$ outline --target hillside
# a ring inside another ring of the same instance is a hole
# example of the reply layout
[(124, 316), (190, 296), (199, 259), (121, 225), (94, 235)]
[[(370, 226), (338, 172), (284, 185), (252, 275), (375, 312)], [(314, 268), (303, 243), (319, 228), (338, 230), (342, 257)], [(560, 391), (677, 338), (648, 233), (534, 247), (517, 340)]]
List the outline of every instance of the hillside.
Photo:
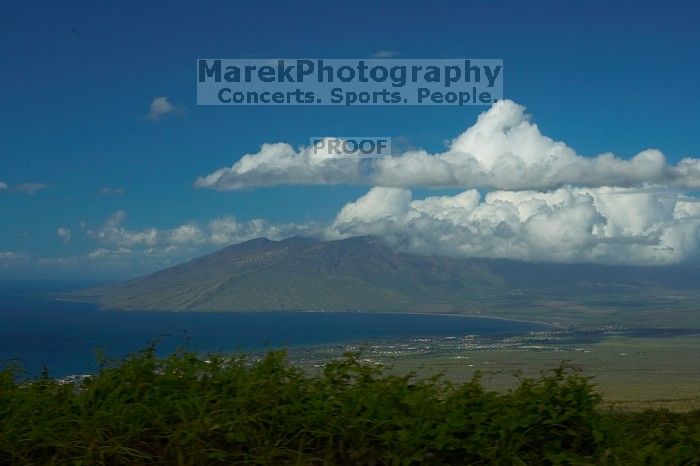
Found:
[(230, 246), (216, 252), (126, 283), (108, 290), (99, 298), (104, 308), (152, 310), (340, 310), (467, 311), (488, 303), (498, 302), (510, 296), (521, 296), (525, 293), (571, 295), (581, 291), (589, 295), (611, 292), (643, 293), (653, 289), (672, 289), (693, 290), (698, 288), (693, 271), (683, 267), (657, 267), (639, 268), (582, 264), (536, 264), (501, 260), (469, 259), (423, 256), (395, 251), (377, 237), (359, 237), (330, 241), (295, 237), (280, 241), (261, 238)]

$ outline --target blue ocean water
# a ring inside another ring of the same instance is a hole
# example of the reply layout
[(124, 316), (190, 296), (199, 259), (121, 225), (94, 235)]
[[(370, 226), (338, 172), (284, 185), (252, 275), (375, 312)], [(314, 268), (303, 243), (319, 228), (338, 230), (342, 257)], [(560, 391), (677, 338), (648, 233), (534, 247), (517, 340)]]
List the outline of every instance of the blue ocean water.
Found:
[(543, 324), (476, 317), (390, 313), (250, 312), (237, 313), (124, 311), (105, 311), (90, 303), (61, 301), (35, 287), (8, 288), (0, 286), (0, 366), (12, 359), (20, 359), (24, 368), (32, 374), (38, 374), (45, 363), (53, 377), (92, 372), (97, 369), (96, 350), (101, 349), (110, 357), (117, 358), (141, 349), (150, 341), (159, 339), (158, 352), (168, 353), (186, 344), (188, 349), (200, 352), (251, 350), (288, 346), (288, 347), (398, 339), (476, 335), (514, 335), (547, 328)]

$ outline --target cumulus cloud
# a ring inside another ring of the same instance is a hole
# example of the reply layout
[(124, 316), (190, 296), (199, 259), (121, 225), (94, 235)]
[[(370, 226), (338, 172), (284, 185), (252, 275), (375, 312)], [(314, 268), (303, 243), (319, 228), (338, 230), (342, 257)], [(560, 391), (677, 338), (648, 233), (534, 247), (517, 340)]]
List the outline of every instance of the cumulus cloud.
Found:
[[(87, 230), (87, 236), (102, 243), (87, 256), (96, 261), (130, 256), (179, 258), (262, 236), (277, 240), (294, 235), (342, 238), (359, 235), (377, 235), (389, 239), (396, 247), (415, 253), (467, 257), (503, 258), (530, 261), (649, 265), (670, 264), (700, 260), (700, 199), (682, 193), (700, 188), (700, 159), (686, 158), (673, 166), (659, 150), (647, 149), (626, 160), (610, 153), (584, 158), (564, 143), (543, 135), (521, 106), (511, 101), (500, 101), (478, 117), (476, 123), (450, 142), (445, 152), (434, 154), (412, 149), (393, 157), (364, 159), (322, 156), (305, 147), (295, 148), (287, 143), (263, 144), (259, 152), (245, 155), (230, 167), (222, 168), (196, 180), (196, 187), (228, 190), (287, 184), (349, 184), (373, 186), (365, 195), (343, 206), (330, 223), (276, 224), (260, 219), (241, 221), (233, 217), (216, 218), (206, 222), (191, 221), (169, 228), (126, 228), (126, 212), (117, 211), (100, 227)], [(407, 187), (461, 187), (458, 194), (415, 198)]]
[(676, 165), (669, 164), (662, 153), (655, 149), (643, 150), (628, 160), (606, 153), (591, 157), (581, 156), (564, 143), (543, 135), (522, 106), (508, 100), (498, 102), (478, 117), (477, 122), (453, 140), (445, 152), (434, 154), (421, 150), (411, 150), (396, 156), (375, 159), (331, 158), (318, 156), (308, 147), (295, 148), (287, 143), (263, 144), (258, 153), (246, 154), (230, 167), (224, 167), (196, 180), (196, 187), (229, 190), (275, 185), (350, 184), (389, 187), (451, 187), (511, 190), (547, 190), (569, 185), (593, 187), (612, 186), (623, 187), (642, 186), (651, 184), (693, 189), (700, 188), (700, 159), (686, 157)]
[[(55, 261), (69, 260), (70, 265), (89, 263), (124, 267), (136, 264), (142, 267), (161, 267), (221, 247), (260, 237), (277, 240), (296, 235), (335, 239), (361, 235), (382, 236), (399, 249), (419, 254), (461, 257), (501, 258), (540, 262), (581, 262), (638, 265), (662, 265), (697, 261), (700, 257), (700, 199), (666, 189), (611, 187), (565, 187), (544, 192), (531, 190), (516, 191), (498, 190), (483, 194), (474, 188), (456, 194), (416, 198), (410, 190), (403, 188), (374, 187), (364, 195), (342, 207), (329, 223), (277, 224), (261, 219), (241, 221), (233, 217), (222, 217), (203, 222), (186, 222), (171, 228), (152, 228), (132, 229), (125, 226), (127, 217), (125, 211), (115, 211), (100, 227), (85, 230), (88, 236), (101, 244), (83, 256)], [(0, 258), (6, 262), (20, 258), (12, 253), (2, 253)], [(70, 237), (70, 232), (56, 232), (59, 237)]]
[(8, 189), (8, 185), (4, 182), (0, 181), (0, 191), (6, 190)]
[(277, 240), (294, 235), (303, 235), (315, 232), (314, 227), (310, 225), (284, 224), (276, 225), (262, 219), (255, 219), (245, 222), (241, 222), (230, 216), (211, 220), (208, 224), (207, 228), (208, 232), (208, 242), (213, 245), (219, 246), (229, 244), (233, 244), (259, 237), (265, 237), (273, 240)]
[(190, 244), (202, 244), (206, 242), (206, 237), (202, 230), (195, 224), (186, 224), (177, 227), (169, 232), (167, 234), (167, 241), (171, 244), (175, 245)]
[(59, 227), (56, 231), (56, 235), (61, 241), (65, 243), (69, 243), (71, 241), (72, 233), (70, 229), (66, 227)]
[(147, 118), (152, 121), (157, 121), (169, 115), (181, 115), (184, 111), (184, 109), (171, 103), (167, 97), (161, 96), (153, 99), (151, 102)]
[[(306, 235), (315, 234), (321, 229), (312, 223), (306, 225), (288, 224), (273, 224), (261, 219), (254, 219), (246, 221), (240, 221), (233, 217), (215, 218), (201, 225), (196, 222), (189, 222), (170, 229), (161, 229), (152, 227), (136, 230), (127, 228), (123, 225), (126, 219), (126, 212), (119, 210), (112, 214), (100, 228), (86, 230), (88, 236), (112, 248), (121, 248), (123, 254), (127, 251), (152, 255), (176, 254), (199, 249), (206, 246), (216, 247), (237, 243), (259, 237), (265, 237), (275, 240), (295, 235)], [(113, 251), (114, 249), (101, 248), (93, 257), (104, 256), (106, 251)]]
[(375, 187), (365, 195), (343, 207), (324, 234), (331, 239), (370, 234), (388, 238), (401, 248), (418, 253), (468, 257), (506, 258), (529, 261), (584, 262), (619, 264), (671, 264), (698, 257), (700, 250), (700, 203), (698, 199), (656, 191), (606, 187), (594, 188), (567, 187), (547, 192), (527, 191), (493, 191), (482, 197), (477, 190), (468, 190), (453, 196), (438, 196), (415, 200), (408, 189)]
[(109, 218), (100, 228), (93, 230), (91, 229), (87, 231), (88, 235), (100, 241), (122, 247), (128, 247), (138, 245), (154, 246), (158, 240), (158, 230), (154, 228), (148, 228), (141, 230), (129, 230), (121, 225), (126, 218), (126, 212), (122, 210), (118, 210), (112, 214)]

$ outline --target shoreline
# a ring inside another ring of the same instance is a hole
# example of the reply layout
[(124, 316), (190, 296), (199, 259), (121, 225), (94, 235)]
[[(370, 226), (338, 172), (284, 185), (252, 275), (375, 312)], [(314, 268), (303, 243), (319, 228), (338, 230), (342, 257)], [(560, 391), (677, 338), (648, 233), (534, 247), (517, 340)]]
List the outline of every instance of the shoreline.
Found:
[(397, 311), (359, 309), (355, 310), (331, 310), (288, 309), (280, 310), (271, 309), (261, 310), (206, 310), (184, 309), (179, 310), (165, 309), (148, 309), (116, 308), (103, 307), (100, 303), (99, 297), (94, 295), (74, 296), (72, 299), (69, 293), (57, 293), (51, 295), (56, 301), (86, 303), (94, 303), (101, 310), (107, 311), (130, 312), (153, 312), (176, 313), (190, 312), (195, 313), (248, 313), (263, 312), (270, 313), (274, 312), (285, 313), (334, 313), (351, 314), (355, 313), (370, 314), (388, 314), (421, 315), (431, 315), (449, 317), (471, 317), (489, 319), (495, 319), (520, 323), (529, 323), (548, 326), (561, 330), (570, 329), (571, 327), (560, 323), (544, 321), (545, 320), (531, 320), (519, 318), (513, 318), (486, 314), (466, 312), (424, 311), (411, 311), (395, 310)]

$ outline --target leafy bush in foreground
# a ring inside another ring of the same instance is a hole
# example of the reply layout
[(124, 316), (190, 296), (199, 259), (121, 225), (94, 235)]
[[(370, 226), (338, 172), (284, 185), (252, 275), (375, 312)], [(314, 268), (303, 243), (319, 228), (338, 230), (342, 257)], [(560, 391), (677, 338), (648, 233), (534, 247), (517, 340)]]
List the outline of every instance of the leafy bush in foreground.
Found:
[(284, 352), (272, 352), (259, 361), (217, 356), (205, 359), (183, 351), (161, 360), (150, 347), (112, 367), (107, 367), (77, 387), (44, 377), (24, 383), (17, 382), (18, 372), (8, 368), (0, 373), (0, 464), (190, 464), (346, 464), (350, 465), (473, 464), (525, 465), (536, 464), (696, 464), (700, 454), (700, 412), (673, 414), (663, 410), (629, 414), (603, 410), (589, 380), (563, 366), (539, 378), (522, 380), (518, 388), (504, 394), (483, 389), (478, 377), (465, 384), (454, 384), (437, 377), (425, 381), (397, 375), (359, 361), (356, 353), (327, 364), (321, 373), (313, 376), (288, 363)]

